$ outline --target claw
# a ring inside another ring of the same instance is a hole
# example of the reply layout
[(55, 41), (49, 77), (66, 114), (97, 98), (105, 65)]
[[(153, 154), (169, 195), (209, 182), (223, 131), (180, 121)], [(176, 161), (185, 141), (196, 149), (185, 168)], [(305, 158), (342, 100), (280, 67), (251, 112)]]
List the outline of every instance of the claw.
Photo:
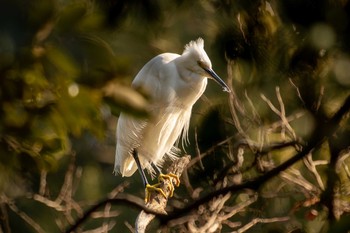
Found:
[(159, 176), (159, 180), (161, 181), (165, 179), (169, 179), (171, 178), (175, 179), (175, 185), (177, 188), (180, 184), (180, 180), (179, 178), (176, 174), (170, 173), (168, 174), (160, 174)]
[(151, 198), (151, 193), (153, 192), (157, 192), (161, 194), (164, 198), (167, 198), (167, 196), (161, 188), (159, 188), (159, 187), (165, 179), (167, 179), (171, 181), (169, 185), (168, 186), (169, 193), (169, 197), (172, 197), (175, 189), (174, 186), (174, 184), (177, 188), (180, 184), (180, 180), (178, 176), (172, 173), (168, 173), (170, 174), (160, 174), (158, 178), (159, 183), (153, 185), (147, 184), (145, 190), (145, 203), (149, 203)]
[(177, 188), (180, 184), (180, 180), (178, 176), (172, 173), (168, 173), (170, 174), (160, 174), (158, 178), (159, 182), (161, 182), (166, 179), (167, 179), (171, 181), (169, 185), (168, 184), (169, 193), (170, 191), (169, 196), (170, 197), (172, 197), (175, 189), (174, 186), (173, 180), (171, 180), (173, 178), (175, 181), (175, 185)]
[(161, 184), (159, 183), (154, 185), (147, 184), (145, 188), (145, 203), (149, 203), (150, 201), (152, 191), (153, 192), (158, 192), (165, 198), (167, 198), (166, 193), (165, 195), (164, 191), (160, 188), (157, 187)]

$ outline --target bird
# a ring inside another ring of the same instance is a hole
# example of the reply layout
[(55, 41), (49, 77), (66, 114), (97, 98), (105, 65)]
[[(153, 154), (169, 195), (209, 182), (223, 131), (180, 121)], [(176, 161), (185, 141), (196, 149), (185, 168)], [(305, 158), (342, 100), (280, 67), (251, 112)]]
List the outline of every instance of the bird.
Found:
[[(206, 88), (208, 78), (216, 81), (226, 92), (230, 92), (230, 88), (214, 71), (210, 60), (204, 49), (204, 41), (201, 37), (196, 40), (193, 40), (186, 44), (182, 54), (168, 53), (164, 53), (154, 57), (143, 66), (134, 79), (132, 83), (132, 88), (146, 90), (150, 95), (150, 117), (145, 119), (138, 118), (123, 112), (119, 116), (116, 132), (116, 147), (114, 173), (119, 174), (124, 177), (131, 177), (138, 169), (146, 190), (145, 203), (149, 202), (151, 191), (157, 191), (167, 198), (162, 190), (158, 188), (159, 184), (150, 185), (143, 170), (147, 170), (151, 174), (159, 173), (159, 180), (168, 179), (171, 177), (175, 178), (175, 185), (178, 186), (180, 182), (178, 177), (173, 174), (162, 174), (161, 169), (166, 156), (174, 160), (181, 152), (178, 145), (181, 143), (183, 147), (188, 144), (188, 133), (192, 107), (201, 96)], [(170, 198), (173, 194), (174, 187), (169, 187), (170, 191)]]

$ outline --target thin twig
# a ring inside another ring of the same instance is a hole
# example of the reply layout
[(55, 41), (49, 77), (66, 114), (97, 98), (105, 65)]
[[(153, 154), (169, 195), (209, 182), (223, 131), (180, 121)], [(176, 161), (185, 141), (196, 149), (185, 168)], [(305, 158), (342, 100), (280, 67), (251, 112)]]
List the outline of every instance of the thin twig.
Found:
[(234, 125), (239, 133), (243, 136), (246, 136), (244, 131), (240, 123), (236, 109), (240, 112), (243, 113), (244, 113), (244, 111), (240, 104), (238, 103), (238, 99), (236, 94), (233, 88), (233, 80), (232, 67), (233, 61), (228, 61), (227, 68), (227, 74), (228, 76), (227, 83), (231, 90), (231, 91), (229, 94), (229, 107)]
[(287, 221), (291, 218), (287, 217), (277, 217), (273, 218), (256, 218), (251, 221), (247, 224), (242, 227), (238, 230), (237, 231), (233, 231), (233, 233), (242, 233), (248, 230), (252, 227), (258, 223), (267, 223), (280, 222)]
[(289, 123), (289, 121), (287, 120), (285, 108), (283, 100), (280, 91), (280, 89), (277, 85), (276, 90), (276, 95), (280, 106), (281, 112), (281, 116), (280, 116), (283, 123), (288, 130), (288, 131), (292, 138), (292, 140), (297, 140), (296, 134), (293, 129)]
[(262, 121), (261, 122), (261, 118), (253, 103), (253, 102), (248, 95), (247, 91), (245, 91), (245, 96), (248, 102), (251, 109), (251, 111), (253, 115), (253, 119), (255, 119), (256, 123), (260, 125)]
[(299, 89), (297, 85), (296, 87), (296, 85), (293, 81), (292, 78), (289, 78), (289, 80), (293, 87), (296, 89), (297, 95), (301, 101), (303, 105), (306, 105), (305, 102), (302, 97)]
[(3, 196), (1, 197), (2, 201), (6, 200), (5, 201), (9, 208), (15, 213), (22, 219), (37, 232), (40, 233), (45, 233), (45, 232), (38, 223), (34, 221), (31, 217), (24, 212), (19, 209), (15, 204), (14, 202)]
[(199, 164), (202, 170), (204, 170), (205, 169), (203, 163), (202, 164), (201, 154), (198, 143), (198, 141), (197, 128), (195, 128), (195, 145), (196, 155), (198, 158)]
[(279, 87), (276, 87), (276, 95), (280, 106), (280, 110), (277, 109), (272, 103), (265, 95), (261, 94), (261, 98), (266, 102), (272, 111), (276, 113), (280, 118), (282, 123), (281, 125), (282, 129), (281, 132), (283, 140), (285, 136), (284, 135), (285, 129), (288, 129), (287, 132), (291, 138), (292, 140), (296, 140), (297, 138), (295, 133), (293, 129), (289, 123), (288, 119), (287, 119), (284, 105), (280, 92)]
[(314, 175), (319, 187), (320, 187), (321, 190), (325, 190), (325, 186), (324, 185), (321, 177), (317, 170), (316, 165), (317, 165), (317, 161), (313, 161), (312, 156), (312, 155), (310, 152), (303, 160), (305, 165), (312, 174)]
[(39, 195), (43, 196), (45, 195), (47, 182), (46, 183), (47, 172), (46, 170), (42, 170), (40, 174), (40, 180), (39, 193), (38, 191)]
[(11, 229), (10, 226), (8, 213), (7, 209), (6, 204), (1, 201), (0, 202), (0, 232), (2, 233), (3, 230), (3, 233), (11, 233)]
[(305, 189), (307, 192), (305, 193), (315, 193), (317, 192), (317, 188), (312, 184), (305, 179), (300, 173), (300, 172), (294, 169), (289, 169), (289, 171), (283, 172), (281, 173), (281, 177), (292, 183), (296, 184), (296, 185), (300, 186), (301, 189)]
[(229, 137), (222, 141), (214, 145), (204, 152), (200, 154), (201, 155), (197, 157), (192, 159), (189, 163), (188, 166), (188, 168), (191, 167), (206, 156), (211, 154), (216, 148), (223, 145), (227, 143), (234, 138), (233, 137), (232, 135), (231, 137)]
[(151, 209), (146, 207), (144, 204), (144, 200), (138, 197), (129, 194), (121, 193), (116, 197), (111, 199), (110, 198), (104, 199), (89, 208), (84, 214), (84, 215), (77, 219), (74, 224), (69, 227), (66, 231), (66, 233), (70, 233), (73, 232), (85, 222), (91, 215), (93, 213), (110, 202), (113, 205), (125, 205), (138, 210), (142, 210), (148, 213), (150, 213), (159, 216), (157, 217), (165, 216), (165, 214), (158, 211), (155, 211)]
[(316, 110), (318, 111), (321, 105), (324, 94), (324, 91), (325, 89), (323, 85), (320, 87), (320, 94), (318, 98), (316, 106)]

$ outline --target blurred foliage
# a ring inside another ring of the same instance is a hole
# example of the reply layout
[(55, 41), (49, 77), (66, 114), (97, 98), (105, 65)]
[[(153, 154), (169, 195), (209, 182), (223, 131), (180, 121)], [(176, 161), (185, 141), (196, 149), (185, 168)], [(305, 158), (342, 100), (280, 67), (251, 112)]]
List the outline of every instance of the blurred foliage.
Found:
[[(238, 182), (254, 178), (289, 158), (300, 150), (316, 132), (318, 123), (327, 121), (338, 108), (349, 93), (350, 79), (350, 2), (346, 0), (293, 0), (281, 1), (269, 0), (153, 1), (107, 0), (103, 1), (83, 0), (33, 0), (29, 1), (11, 0), (0, 0), (0, 169), (1, 215), (8, 213), (11, 232), (41, 232), (33, 225), (15, 223), (24, 219), (12, 209), (3, 210), (4, 202), (11, 208), (14, 202), (47, 232), (63, 232), (55, 221), (56, 212), (47, 206), (33, 200), (31, 195), (41, 188), (40, 178), (47, 172), (48, 188), (40, 193), (47, 198), (59, 196), (64, 177), (72, 166), (71, 159), (75, 158), (74, 176), (77, 180), (74, 187), (75, 199), (86, 203), (103, 197), (125, 179), (111, 175), (114, 156), (116, 115), (123, 111), (142, 117), (148, 116), (147, 93), (129, 88), (129, 84), (143, 64), (160, 52), (181, 52), (185, 43), (200, 36), (205, 39), (205, 46), (216, 72), (231, 83), (236, 96), (227, 98), (218, 86), (210, 82), (205, 97), (194, 106), (191, 128), (191, 146), (185, 149), (195, 158), (198, 151), (204, 153), (209, 149), (210, 153), (188, 171), (193, 189), (207, 193), (223, 185), (220, 180), (223, 176), (227, 182)], [(304, 204), (324, 191), (313, 174), (301, 160), (292, 167), (300, 172), (274, 178), (259, 190), (259, 200), (246, 212), (233, 217), (247, 222), (254, 216), (291, 216), (289, 223), (256, 226), (249, 232), (289, 232), (293, 230), (307, 232), (326, 232), (329, 225), (331, 229), (346, 229), (349, 212), (339, 213), (340, 221), (327, 223), (327, 212), (319, 202), (309, 205)], [(349, 121), (345, 119), (330, 146), (326, 143), (312, 154), (314, 161), (331, 161), (332, 151), (338, 151), (336, 167), (322, 164), (316, 167), (323, 184), (327, 184), (331, 168), (336, 173), (336, 202), (345, 209), (350, 208), (349, 155)], [(126, 208), (120, 210), (116, 221), (119, 227), (110, 232), (124, 232), (127, 228), (123, 222), (134, 223), (135, 213)], [(280, 116), (274, 112), (268, 102), (280, 110), (282, 97), (284, 111), (296, 135), (280, 127)], [(132, 183), (126, 192), (144, 195), (140, 178), (136, 175), (129, 179)], [(302, 179), (316, 189), (308, 192), (286, 178)], [(180, 200), (192, 201), (196, 199), (182, 187), (176, 193)], [(273, 150), (267, 146), (296, 140), (299, 145)], [(240, 161), (238, 155), (243, 150), (244, 158), (239, 171), (234, 169)], [(245, 193), (233, 195), (233, 202), (240, 203)], [(248, 137), (259, 145), (248, 147), (244, 137)], [(88, 227), (96, 227), (103, 221), (95, 220)], [(315, 209), (319, 213), (314, 219), (310, 213)], [(73, 223), (70, 219), (60, 224), (64, 226)], [(77, 210), (72, 217), (82, 214)], [(218, 146), (224, 140), (228, 141)]]
[[(102, 87), (118, 76), (118, 61), (115, 57), (113, 50), (103, 37), (106, 26), (103, 12), (94, 8), (92, 2), (86, 1), (32, 1), (23, 3), (22, 1), (1, 1), (0, 47), (1, 88), (0, 92), (1, 104), (1, 127), (0, 153), (2, 163), (7, 164), (12, 160), (12, 165), (8, 169), (15, 169), (19, 174), (28, 170), (50, 170), (56, 167), (57, 160), (70, 153), (71, 146), (68, 137), (79, 137), (86, 131), (90, 131), (100, 138), (104, 137), (105, 125), (102, 109), (105, 105), (103, 100), (104, 96)], [(124, 107), (130, 109), (128, 103), (135, 98), (142, 99), (143, 97), (136, 93), (131, 98), (129, 93), (135, 92), (125, 88), (124, 94), (120, 94), (116, 99), (128, 95), (129, 101), (125, 101)], [(146, 113), (145, 107), (137, 112)], [(32, 165), (28, 167), (27, 161), (32, 161)], [(3, 186), (5, 181), (1, 180), (0, 186)], [(143, 101), (140, 105), (145, 105), (147, 101)], [(114, 89), (118, 92), (118, 86)]]

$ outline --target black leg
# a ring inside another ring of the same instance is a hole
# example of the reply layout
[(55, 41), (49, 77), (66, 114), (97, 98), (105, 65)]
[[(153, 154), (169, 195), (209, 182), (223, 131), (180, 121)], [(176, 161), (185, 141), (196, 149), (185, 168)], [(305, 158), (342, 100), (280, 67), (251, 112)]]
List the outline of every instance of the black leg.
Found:
[(136, 163), (142, 179), (144, 185), (146, 188), (147, 183), (148, 185), (149, 183), (147, 179), (143, 169), (142, 170), (141, 164), (139, 160), (138, 153), (136, 149), (134, 149), (132, 154), (133, 154), (134, 159)]

